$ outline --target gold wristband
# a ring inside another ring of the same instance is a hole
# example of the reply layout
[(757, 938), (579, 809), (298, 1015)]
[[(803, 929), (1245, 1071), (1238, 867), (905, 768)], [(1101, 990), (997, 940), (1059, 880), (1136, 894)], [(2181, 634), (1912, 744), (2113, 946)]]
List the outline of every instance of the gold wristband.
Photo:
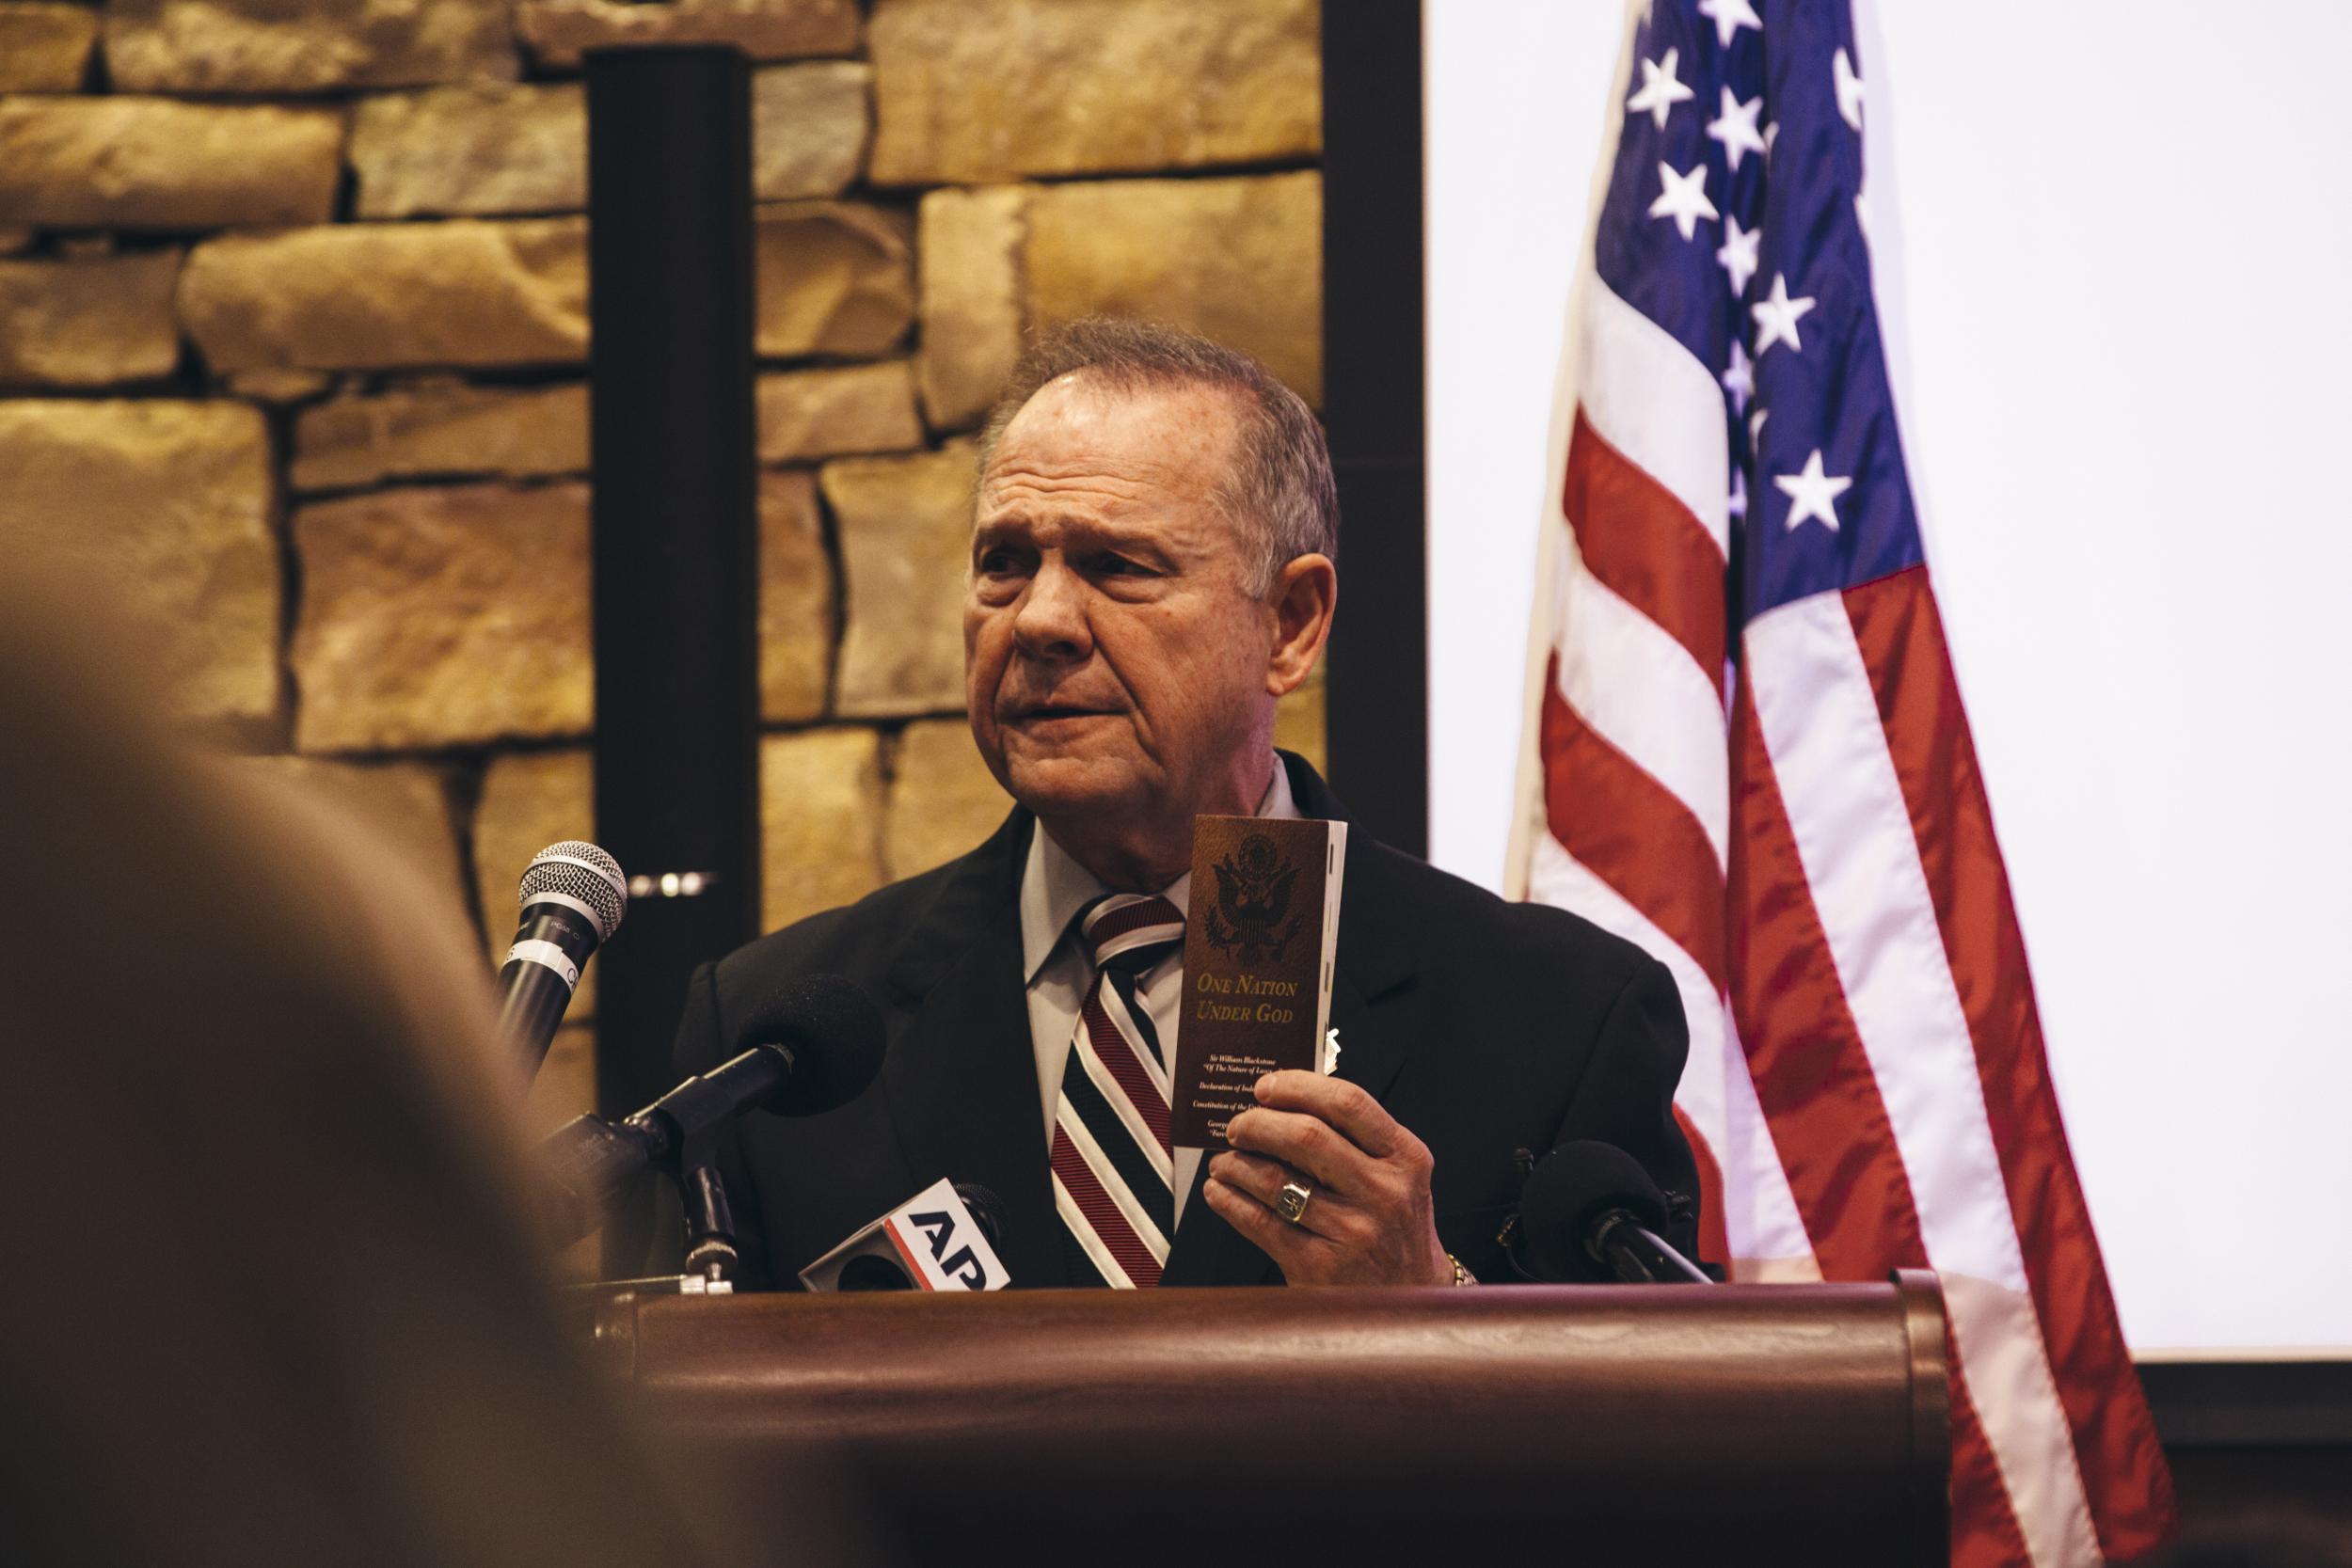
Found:
[(1447, 1258), (1453, 1271), (1451, 1285), (1454, 1287), (1476, 1286), (1480, 1281), (1453, 1254), (1447, 1253)]

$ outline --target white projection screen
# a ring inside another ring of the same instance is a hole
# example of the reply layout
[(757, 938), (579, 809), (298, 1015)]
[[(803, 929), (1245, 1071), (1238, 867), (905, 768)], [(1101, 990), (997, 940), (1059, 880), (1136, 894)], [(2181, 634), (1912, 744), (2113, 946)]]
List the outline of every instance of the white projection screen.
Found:
[[(2342, 63), (2352, 56), (2352, 8), (2334, 0), (1863, 2), (1871, 232), (1906, 444), (1939, 593), (2034, 968), (2055, 1078), (2129, 1340), (2142, 1357), (2352, 1357), (2352, 1029), (2345, 1021), (2352, 929), (2352, 141), (2341, 134)], [(1614, 0), (1428, 0), (1424, 46), (1428, 325), (1431, 853), (1438, 864), (1495, 888), (1502, 882), (1537, 531), (1549, 515), (1546, 457), (1569, 288), (1581, 250), (1626, 19)]]

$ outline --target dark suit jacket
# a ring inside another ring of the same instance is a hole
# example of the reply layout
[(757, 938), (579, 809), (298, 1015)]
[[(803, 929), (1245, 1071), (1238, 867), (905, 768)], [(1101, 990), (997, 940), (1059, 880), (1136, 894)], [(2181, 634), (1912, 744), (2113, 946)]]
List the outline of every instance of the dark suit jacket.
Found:
[[(754, 1113), (720, 1148), (721, 1169), (734, 1206), (747, 1285), (795, 1288), (800, 1268), (942, 1176), (990, 1187), (1004, 1203), (1003, 1259), (1016, 1286), (1067, 1285), (1025, 1001), (1017, 896), (1035, 818), (1018, 808), (989, 840), (965, 857), (767, 936), (694, 974), (675, 1052), (680, 1074), (704, 1071), (734, 1053), (742, 1019), (789, 975), (830, 971), (862, 984), (885, 1014), (888, 1047), (878, 1085), (853, 1104), (797, 1120)], [(1437, 1225), (1442, 1243), (1486, 1281), (1513, 1277), (1496, 1238), (1521, 1186), (1513, 1151), (1544, 1152), (1569, 1139), (1599, 1139), (1626, 1148), (1669, 1191), (1696, 1195), (1693, 1162), (1670, 1109), (1688, 1045), (1679, 1000), (1666, 969), (1635, 947), (1561, 910), (1509, 902), (1352, 832), (1347, 847), (1331, 1019), (1343, 1045), (1339, 1074), (1367, 1089), (1434, 1151)], [(1209, 1210), (1195, 1187), (1162, 1278), (1168, 1286), (1279, 1283), (1276, 1265)], [(1302, 815), (1343, 819), (1345, 813), (1308, 763), (1282, 753)]]

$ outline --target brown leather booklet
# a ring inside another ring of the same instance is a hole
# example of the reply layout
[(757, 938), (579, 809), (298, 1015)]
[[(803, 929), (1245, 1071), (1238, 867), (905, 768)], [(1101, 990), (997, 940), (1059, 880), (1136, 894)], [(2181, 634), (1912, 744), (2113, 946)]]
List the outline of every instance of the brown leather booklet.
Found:
[(1197, 819), (1184, 954), (1184, 991), (1171, 1088), (1171, 1143), (1180, 1148), (1222, 1146), (1227, 1119), (1254, 1103), (1253, 1085), (1262, 1074), (1281, 1069), (1320, 1069), (1324, 1064), (1346, 832), (1344, 822), (1200, 816)]

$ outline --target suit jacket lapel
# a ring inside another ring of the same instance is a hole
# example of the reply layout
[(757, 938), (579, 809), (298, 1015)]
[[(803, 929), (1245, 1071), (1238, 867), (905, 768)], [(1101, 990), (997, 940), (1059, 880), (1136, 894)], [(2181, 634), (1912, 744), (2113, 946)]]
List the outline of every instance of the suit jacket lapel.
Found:
[[(1384, 1100), (1420, 1031), (1419, 990), (1414, 985), (1406, 911), (1396, 901), (1381, 847), (1352, 830), (1342, 879), (1341, 922), (1330, 1019), (1342, 1044), (1337, 1074)], [(1162, 1281), (1164, 1286), (1270, 1284), (1278, 1275), (1273, 1260), (1208, 1208), (1200, 1192), (1208, 1162), (1204, 1159), (1188, 1199)], [(1295, 800), (1305, 816), (1346, 820), (1346, 812), (1311, 766), (1290, 752), (1279, 753), (1289, 771)]]
[(922, 1184), (944, 1177), (988, 1186), (1004, 1205), (1002, 1259), (1016, 1285), (1055, 1286), (1068, 1283), (1060, 1224), (1055, 1210), (1023, 980), (1019, 926), (1012, 913), (1033, 819), (1017, 810), (993, 838), (965, 860), (902, 948), (888, 980), (895, 1037), (881, 1080), (908, 1165)]
[(1270, 1282), (1275, 1272), (1272, 1260), (1209, 1209), (1202, 1193), (1209, 1161), (1217, 1151), (1212, 1148), (1200, 1163), (1187, 1196), (1161, 1278), (1161, 1288), (1238, 1285)]
[[(1413, 985), (1415, 962), (1410, 923), (1414, 917), (1394, 879), (1397, 856), (1352, 825), (1341, 886), (1341, 920), (1330, 1023), (1338, 1032), (1341, 1050), (1337, 1074), (1384, 1100), (1417, 1035), (1418, 992)], [(1314, 769), (1300, 757), (1278, 752), (1289, 772), (1295, 799), (1304, 816), (1348, 820), (1346, 811)]]

